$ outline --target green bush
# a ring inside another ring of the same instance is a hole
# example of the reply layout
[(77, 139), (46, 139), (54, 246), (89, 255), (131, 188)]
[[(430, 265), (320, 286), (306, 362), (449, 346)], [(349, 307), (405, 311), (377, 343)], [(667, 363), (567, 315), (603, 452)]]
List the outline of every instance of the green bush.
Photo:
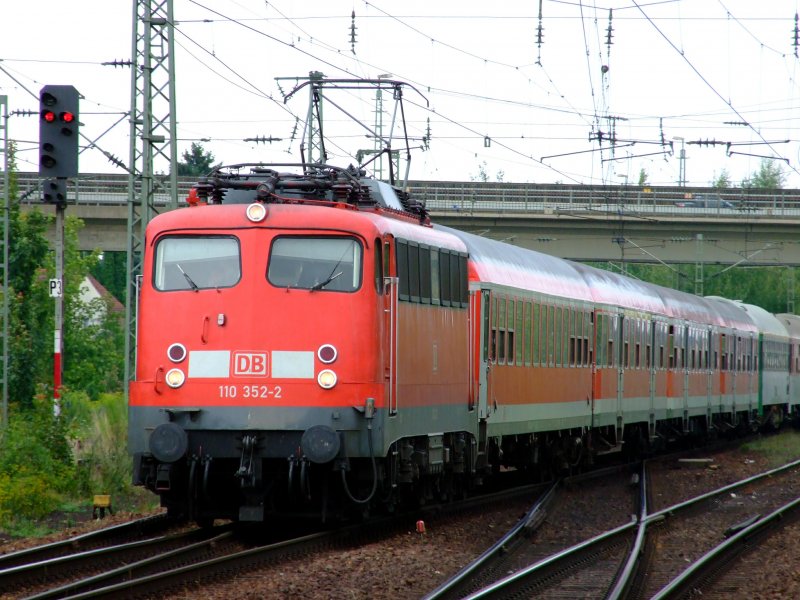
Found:
[(33, 472), (23, 468), (12, 476), (4, 473), (0, 474), (0, 522), (7, 523), (22, 519), (38, 520), (43, 518), (57, 509), (60, 503), (60, 497), (56, 490), (55, 481), (45, 473)]
[(58, 511), (71, 512), (77, 510), (91, 511), (92, 496), (96, 494), (111, 494), (115, 510), (153, 508), (157, 502), (154, 496), (130, 485), (131, 462), (127, 452), (127, 406), (121, 393), (100, 395), (99, 400), (90, 400), (87, 393), (64, 389), (62, 396), (62, 413), (59, 419), (52, 416), (52, 401), (40, 399), (31, 410), (14, 410), (10, 416), (8, 426), (0, 431), (0, 529), (19, 534), (49, 514)]
[(42, 407), (36, 405), (33, 410), (11, 412), (8, 426), (0, 431), (0, 524), (4, 525), (22, 519), (39, 519), (58, 508), (62, 495), (70, 491), (74, 481), (74, 469), (62, 422)]

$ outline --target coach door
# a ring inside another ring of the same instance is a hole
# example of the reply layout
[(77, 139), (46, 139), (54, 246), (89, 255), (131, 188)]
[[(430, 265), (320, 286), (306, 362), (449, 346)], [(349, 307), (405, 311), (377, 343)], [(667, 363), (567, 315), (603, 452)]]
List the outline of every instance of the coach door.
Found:
[(616, 369), (617, 337), (620, 317), (614, 314), (597, 310), (594, 316), (594, 351), (592, 355), (591, 414), (592, 427), (615, 425), (619, 406), (618, 392), (619, 388), (618, 374)]
[(477, 378), (478, 382), (477, 401), (479, 419), (485, 419), (488, 415), (488, 398), (490, 394), (489, 388), (491, 377), (492, 348), (494, 339), (491, 324), (491, 310), (493, 298), (488, 290), (480, 290), (480, 317), (478, 321), (480, 325), (480, 345)]
[(397, 324), (399, 289), (399, 279), (395, 276), (389, 276), (392, 271), (391, 266), (396, 262), (392, 259), (391, 250), (392, 246), (390, 240), (384, 240), (382, 257), (378, 258), (382, 262), (384, 276), (383, 280), (384, 286), (382, 298), (383, 306), (383, 362), (384, 380), (386, 388), (386, 406), (390, 415), (396, 414), (398, 409), (397, 386), (397, 356), (398, 346), (397, 333), (398, 329)]

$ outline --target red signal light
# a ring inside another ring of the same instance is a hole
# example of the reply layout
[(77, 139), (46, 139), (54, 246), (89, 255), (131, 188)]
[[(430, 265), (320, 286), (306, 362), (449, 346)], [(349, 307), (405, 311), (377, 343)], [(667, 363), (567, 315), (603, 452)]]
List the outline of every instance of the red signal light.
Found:
[(55, 122), (56, 118), (56, 114), (52, 111), (46, 110), (44, 111), (43, 111), (41, 116), (43, 120), (49, 123)]
[(75, 121), (75, 115), (69, 111), (65, 111), (60, 114), (61, 121), (67, 123), (71, 123)]

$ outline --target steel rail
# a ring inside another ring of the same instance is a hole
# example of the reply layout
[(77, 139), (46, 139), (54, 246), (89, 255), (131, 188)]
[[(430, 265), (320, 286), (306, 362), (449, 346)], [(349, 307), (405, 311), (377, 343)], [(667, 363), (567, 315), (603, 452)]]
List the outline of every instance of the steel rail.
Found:
[(758, 534), (766, 533), (767, 529), (771, 527), (779, 529), (789, 521), (786, 517), (800, 508), (800, 497), (797, 497), (766, 516), (739, 531), (707, 552), (656, 593), (650, 600), (663, 600), (677, 597), (691, 588), (708, 572), (718, 566), (747, 544), (751, 538)]
[(61, 550), (79, 548), (116, 537), (151, 529), (156, 530), (176, 523), (176, 521), (163, 515), (150, 516), (71, 537), (63, 540), (35, 546), (6, 554), (0, 555), (0, 570), (4, 570), (17, 565), (44, 560), (49, 557), (53, 557)]
[(498, 555), (504, 552), (509, 543), (516, 539), (521, 533), (531, 528), (535, 522), (540, 521), (547, 506), (551, 503), (555, 496), (555, 492), (561, 482), (557, 481), (553, 483), (547, 491), (538, 499), (524, 516), (502, 537), (476, 559), (462, 569), (453, 577), (425, 596), (425, 600), (434, 600), (442, 597), (446, 594), (451, 592), (471, 577), (473, 573), (484, 567), (487, 563)]

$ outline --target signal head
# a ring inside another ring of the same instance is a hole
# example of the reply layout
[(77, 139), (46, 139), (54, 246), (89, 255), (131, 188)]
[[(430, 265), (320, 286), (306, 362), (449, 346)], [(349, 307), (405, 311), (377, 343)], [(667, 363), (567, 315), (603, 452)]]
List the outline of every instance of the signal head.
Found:
[(40, 93), (40, 125), (39, 130), (40, 142), (39, 146), (40, 154), (39, 175), (51, 178), (66, 178), (78, 175), (78, 162), (79, 92), (71, 85), (48, 85), (43, 87)]

